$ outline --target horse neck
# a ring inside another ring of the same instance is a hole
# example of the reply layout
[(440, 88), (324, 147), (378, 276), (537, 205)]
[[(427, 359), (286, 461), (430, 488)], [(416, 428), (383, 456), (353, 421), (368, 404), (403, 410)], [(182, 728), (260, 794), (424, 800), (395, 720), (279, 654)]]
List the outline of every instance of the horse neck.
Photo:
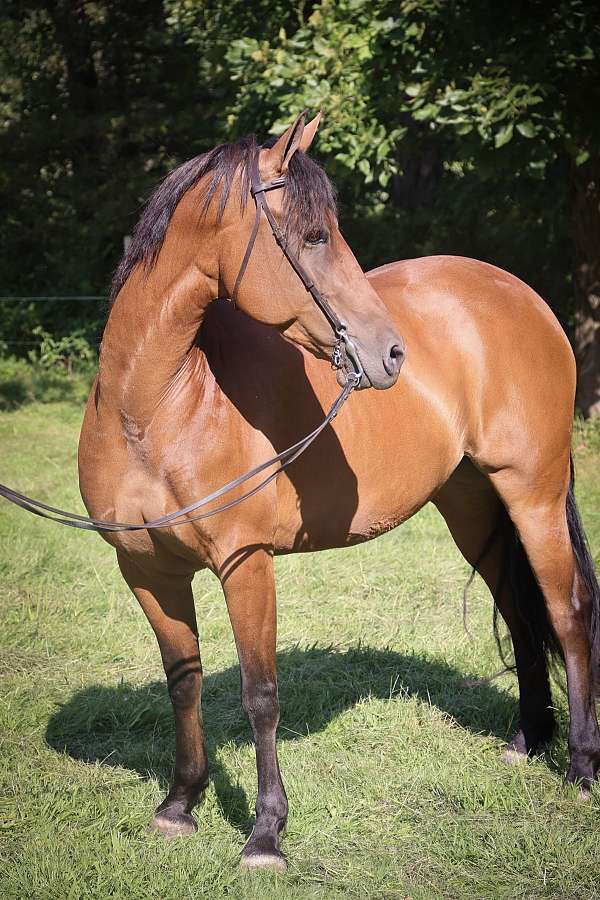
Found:
[(218, 295), (218, 260), (214, 241), (198, 233), (196, 208), (196, 228), (182, 227), (181, 216), (176, 215), (169, 228), (156, 264), (149, 273), (141, 265), (134, 271), (119, 294), (111, 311), (102, 342), (99, 372), (100, 394), (104, 402), (143, 429), (152, 419), (157, 409), (188, 382), (200, 374), (205, 364), (204, 356), (195, 344), (207, 306)]

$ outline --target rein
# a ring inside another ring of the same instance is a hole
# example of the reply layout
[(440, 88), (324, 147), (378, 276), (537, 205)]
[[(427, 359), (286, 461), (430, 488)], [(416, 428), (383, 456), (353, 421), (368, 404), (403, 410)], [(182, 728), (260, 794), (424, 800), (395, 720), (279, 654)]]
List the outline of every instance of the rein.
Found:
[[(335, 417), (346, 400), (361, 381), (363, 370), (355, 346), (347, 333), (346, 327), (320, 292), (289, 246), (268, 204), (266, 192), (285, 186), (286, 181), (283, 177), (264, 182), (260, 178), (257, 152), (251, 163), (251, 193), (256, 205), (256, 216), (248, 244), (232, 292), (232, 302), (236, 303), (239, 288), (250, 259), (258, 233), (262, 212), (266, 216), (276, 241), (295, 272), (331, 326), (337, 340), (332, 356), (333, 368), (340, 368), (342, 345), (355, 370), (348, 374), (346, 383), (320, 425), (299, 441), (271, 458), (192, 504), (145, 523), (130, 523), (112, 522), (69, 512), (34, 499), (0, 483), (0, 496), (31, 513), (63, 525), (88, 531), (109, 532), (137, 531), (164, 528), (188, 523), (207, 518), (230, 509), (262, 490), (306, 450)], [(266, 477), (256, 486), (246, 491), (240, 496), (210, 510), (198, 513), (198, 510), (245, 483), (276, 463), (280, 463), (277, 469)]]

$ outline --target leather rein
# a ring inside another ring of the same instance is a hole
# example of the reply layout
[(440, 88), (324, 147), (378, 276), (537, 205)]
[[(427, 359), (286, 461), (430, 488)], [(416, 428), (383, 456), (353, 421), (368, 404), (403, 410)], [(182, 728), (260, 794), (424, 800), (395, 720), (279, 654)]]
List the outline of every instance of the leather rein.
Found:
[[(259, 230), (262, 213), (266, 216), (277, 244), (311, 296), (328, 321), (337, 339), (332, 356), (332, 367), (341, 368), (342, 346), (354, 369), (348, 374), (346, 383), (320, 425), (298, 442), (199, 500), (187, 506), (153, 520), (143, 523), (112, 522), (69, 512), (34, 499), (0, 484), (0, 496), (31, 513), (69, 527), (92, 531), (109, 532), (138, 531), (171, 527), (207, 518), (230, 509), (262, 490), (306, 450), (335, 417), (346, 400), (361, 381), (363, 369), (354, 344), (348, 335), (346, 326), (319, 291), (297, 257), (292, 251), (268, 204), (266, 192), (286, 186), (285, 176), (265, 182), (260, 179), (258, 150), (250, 163), (251, 193), (256, 205), (256, 215), (249, 241), (234, 286), (231, 299), (236, 304), (238, 291), (249, 262)], [(281, 465), (257, 485), (235, 498), (207, 511), (197, 511), (250, 480), (277, 463)]]

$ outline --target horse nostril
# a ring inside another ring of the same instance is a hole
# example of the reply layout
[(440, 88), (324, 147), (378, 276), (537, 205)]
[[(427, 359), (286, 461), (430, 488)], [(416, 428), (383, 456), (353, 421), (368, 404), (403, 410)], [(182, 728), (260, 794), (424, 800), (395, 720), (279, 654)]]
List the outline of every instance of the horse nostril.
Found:
[(388, 375), (397, 375), (399, 372), (405, 357), (405, 351), (402, 345), (394, 343), (389, 350), (387, 359), (383, 364)]

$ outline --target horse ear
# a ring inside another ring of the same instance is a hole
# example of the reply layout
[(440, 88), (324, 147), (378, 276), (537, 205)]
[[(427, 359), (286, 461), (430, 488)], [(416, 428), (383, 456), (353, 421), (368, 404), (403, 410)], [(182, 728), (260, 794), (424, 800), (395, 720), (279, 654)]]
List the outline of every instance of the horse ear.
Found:
[(299, 149), (306, 153), (309, 149), (314, 139), (322, 117), (322, 111), (319, 111), (315, 117), (305, 126), (302, 135), (299, 145)]
[(266, 169), (277, 174), (285, 174), (288, 168), (290, 159), (301, 145), (305, 128), (305, 116), (307, 111), (305, 110), (297, 116), (294, 122), (279, 138), (273, 146), (264, 152), (263, 160)]

